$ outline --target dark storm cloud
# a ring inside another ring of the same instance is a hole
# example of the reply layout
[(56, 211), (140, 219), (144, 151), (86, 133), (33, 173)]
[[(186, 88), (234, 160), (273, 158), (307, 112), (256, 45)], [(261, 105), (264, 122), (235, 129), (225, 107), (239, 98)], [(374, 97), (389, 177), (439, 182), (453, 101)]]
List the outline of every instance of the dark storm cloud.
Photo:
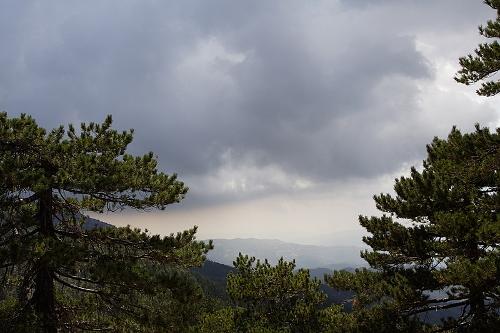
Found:
[[(0, 38), (3, 50), (0, 54), (0, 107), (14, 115), (26, 111), (46, 126), (55, 126), (61, 123), (102, 120), (106, 114), (113, 113), (116, 127), (136, 129), (135, 153), (152, 150), (159, 155), (162, 167), (188, 178), (209, 175), (231, 161), (263, 168), (270, 166), (305, 179), (329, 181), (345, 177), (369, 177), (393, 171), (404, 162), (421, 156), (423, 146), (429, 139), (433, 126), (418, 121), (419, 82), (433, 79), (434, 69), (416, 48), (415, 29), (427, 30), (469, 26), (484, 21), (484, 8), (465, 0), (460, 2), (467, 11), (458, 8), (455, 1), (446, 1), (436, 4), (432, 1), (317, 2), (287, 1), (121, 1), (67, 1), (37, 2), (4, 1), (0, 6)], [(421, 18), (420, 23), (410, 17), (409, 11)]]

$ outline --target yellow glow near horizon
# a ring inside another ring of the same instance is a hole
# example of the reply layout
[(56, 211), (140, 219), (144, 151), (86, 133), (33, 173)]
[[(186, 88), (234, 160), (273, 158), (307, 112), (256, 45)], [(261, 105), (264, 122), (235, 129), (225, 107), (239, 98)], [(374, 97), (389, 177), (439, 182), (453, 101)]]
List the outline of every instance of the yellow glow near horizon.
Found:
[(342, 184), (337, 184), (330, 190), (314, 192), (276, 195), (259, 199), (188, 209), (184, 209), (180, 206), (173, 210), (146, 212), (134, 212), (110, 213), (93, 216), (116, 226), (132, 226), (150, 230), (151, 233), (165, 235), (198, 226), (198, 239), (231, 238), (255, 238), (278, 239), (285, 241), (306, 244), (329, 245), (360, 245), (363, 232), (357, 221), (359, 214), (369, 215), (378, 214), (374, 206), (372, 194), (390, 190), (393, 177), (387, 176), (371, 182), (359, 180)]

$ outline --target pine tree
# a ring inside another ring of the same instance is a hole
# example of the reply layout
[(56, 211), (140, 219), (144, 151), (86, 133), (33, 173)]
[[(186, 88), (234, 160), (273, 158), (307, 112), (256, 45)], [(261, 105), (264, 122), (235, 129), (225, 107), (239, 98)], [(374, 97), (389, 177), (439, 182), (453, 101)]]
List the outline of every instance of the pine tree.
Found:
[[(239, 310), (235, 311), (235, 318), (236, 326), (240, 331), (265, 332), (319, 332), (319, 306), (326, 300), (326, 295), (319, 289), (320, 281), (316, 279), (311, 279), (308, 270), (302, 269), (295, 271), (295, 262), (285, 262), (282, 257), (274, 267), (267, 260), (262, 262), (252, 257), (244, 256), (240, 254), (234, 263), (237, 272), (227, 274), (227, 293)], [(266, 327), (266, 330), (259, 330)]]
[(25, 115), (10, 119), (6, 113), (0, 113), (0, 230), (0, 264), (2, 285), (15, 288), (15, 292), (5, 290), (0, 307), (4, 330), (54, 332), (63, 329), (67, 330), (116, 327), (117, 323), (137, 325), (168, 320), (156, 315), (155, 303), (172, 306), (177, 299), (177, 306), (199, 296), (199, 290), (184, 269), (200, 265), (212, 244), (195, 241), (196, 228), (167, 237), (151, 236), (148, 232), (129, 228), (106, 228), (90, 229), (82, 227), (87, 212), (99, 212), (129, 208), (144, 210), (153, 208), (164, 209), (169, 204), (179, 202), (188, 190), (175, 176), (157, 172), (157, 162), (152, 153), (137, 157), (127, 154), (126, 149), (132, 140), (133, 130), (120, 132), (111, 128), (112, 120), (110, 115), (102, 124), (82, 124), (79, 132), (70, 124), (67, 130), (62, 126), (49, 132), (38, 126), (34, 119)]
[[(475, 51), (475, 55), (469, 55), (465, 57), (461, 57), (459, 61), (461, 68), (458, 72), (455, 81), (468, 85), (482, 81), (487, 80), (494, 75), (500, 70), (500, 45), (496, 39), (492, 42), (480, 44)], [(492, 38), (497, 39), (500, 38), (500, 0), (484, 0), (486, 4), (497, 11), (497, 15), (496, 19), (487, 21), (486, 27), (480, 25), (479, 30), (481, 35), (487, 38)], [(491, 80), (482, 83), (481, 88), (476, 91), (478, 95), (491, 96), (498, 94), (500, 91), (500, 81)]]
[(363, 239), (373, 250), (362, 253), (362, 257), (370, 264), (372, 270), (359, 270), (355, 273), (336, 272), (327, 279), (333, 288), (352, 290), (356, 292), (354, 307), (359, 313), (370, 313), (381, 331), (409, 331), (412, 326), (415, 332), (424, 330), (426, 314), (439, 312), (444, 316), (455, 308), (456, 317), (442, 324), (443, 328), (461, 332), (495, 332), (500, 326), (500, 195), (500, 128), (493, 134), (488, 129), (477, 126), (474, 133), (464, 134), (454, 128), (446, 140), (436, 138), (427, 148), (428, 155), (421, 172), (412, 167), (410, 176), (396, 179), (394, 187), (396, 196), (381, 194), (374, 197), (377, 208), (385, 214), (379, 217), (359, 217), (360, 224), (372, 235)]

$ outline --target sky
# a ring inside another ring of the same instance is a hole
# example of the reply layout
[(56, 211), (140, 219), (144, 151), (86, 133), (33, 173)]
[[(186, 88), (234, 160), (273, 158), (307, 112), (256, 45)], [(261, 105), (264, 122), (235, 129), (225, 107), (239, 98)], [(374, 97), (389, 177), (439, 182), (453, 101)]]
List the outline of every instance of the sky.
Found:
[(458, 68), (458, 58), (471, 52), (483, 40), (476, 29), (496, 14), (479, 0), (421, 0), (241, 1), (227, 0), (197, 1), (116, 0), (102, 1), (32, 1), (0, 0), (0, 108), (13, 116), (28, 112), (44, 127), (51, 128), (61, 124), (103, 121), (107, 114), (113, 114), (114, 128), (136, 130), (130, 153), (141, 154), (152, 151), (158, 156), (160, 170), (177, 175), (190, 189), (184, 201), (161, 212), (126, 212), (96, 216), (109, 223), (147, 228), (153, 233), (168, 234), (198, 225), (200, 238), (273, 238), (297, 243), (331, 245), (359, 245), (363, 231), (357, 221), (358, 215), (378, 215), (371, 196), (392, 191), (393, 179), (408, 173), (411, 166), (420, 166), (425, 156), (425, 146), (434, 136), (445, 137), (454, 125), (467, 133), (477, 123), (494, 128), (500, 124), (499, 99), (476, 96), (474, 86), (462, 86), (452, 79)]

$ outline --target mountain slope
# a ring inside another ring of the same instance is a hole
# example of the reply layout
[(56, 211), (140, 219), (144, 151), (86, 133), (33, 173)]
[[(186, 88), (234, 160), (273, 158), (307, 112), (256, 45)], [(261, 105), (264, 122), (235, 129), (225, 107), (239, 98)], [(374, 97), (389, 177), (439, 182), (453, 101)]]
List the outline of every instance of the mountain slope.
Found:
[(311, 268), (322, 267), (332, 269), (342, 269), (348, 267), (355, 267), (366, 266), (366, 262), (360, 258), (361, 247), (353, 246), (326, 246), (306, 245), (282, 242), (278, 240), (260, 239), (213, 239), (215, 247), (208, 255), (208, 259), (222, 264), (231, 265), (240, 252), (261, 259), (267, 259), (274, 264), (282, 257), (286, 260), (290, 261), (295, 259), (298, 268)]
[(97, 219), (92, 218), (87, 216), (86, 218), (85, 216), (85, 221), (83, 225), (83, 228), (86, 230), (90, 230), (96, 228), (104, 228), (115, 227), (112, 225)]

